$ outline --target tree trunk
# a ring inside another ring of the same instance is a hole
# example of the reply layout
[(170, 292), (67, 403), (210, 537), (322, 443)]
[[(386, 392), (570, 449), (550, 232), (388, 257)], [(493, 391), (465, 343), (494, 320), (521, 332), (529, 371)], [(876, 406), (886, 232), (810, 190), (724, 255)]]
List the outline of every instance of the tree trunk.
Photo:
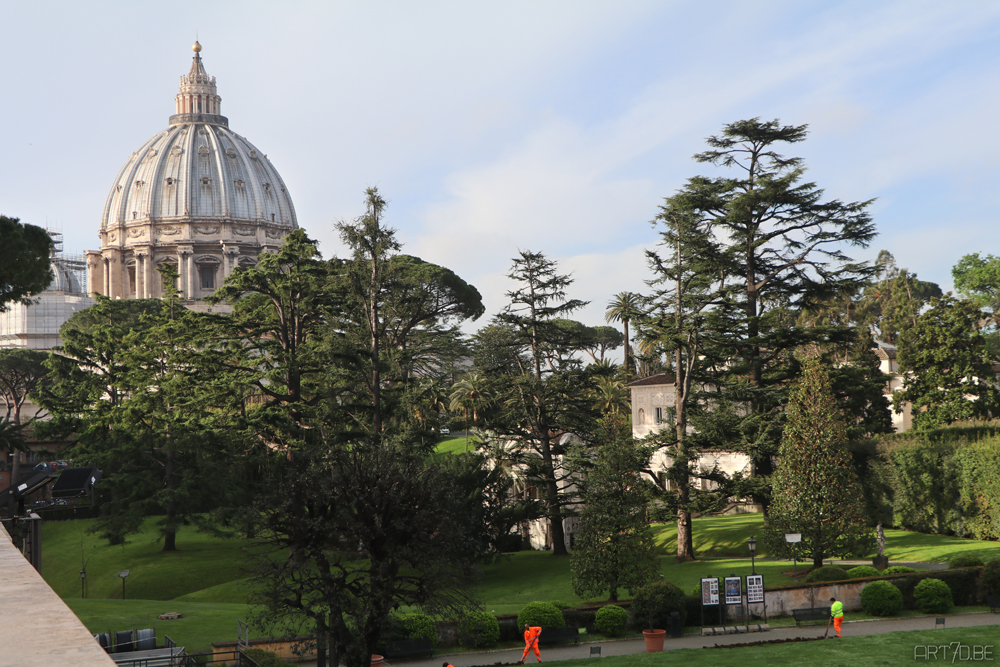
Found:
[[(176, 530), (173, 526), (176, 515), (176, 503), (171, 499), (166, 506), (166, 515), (165, 520), (166, 524), (166, 528), (163, 533), (164, 541), (163, 552), (171, 552), (176, 551)], [(169, 451), (167, 456), (167, 460), (165, 468), (166, 486), (172, 490), (176, 487), (174, 472), (174, 461), (173, 452)]]
[(565, 542), (565, 536), (563, 528), (560, 507), (558, 488), (555, 475), (553, 458), (547, 436), (542, 440), (542, 456), (545, 467), (545, 471), (549, 478), (546, 483), (546, 500), (552, 535), (552, 542), (553, 556), (567, 556), (568, 552)]

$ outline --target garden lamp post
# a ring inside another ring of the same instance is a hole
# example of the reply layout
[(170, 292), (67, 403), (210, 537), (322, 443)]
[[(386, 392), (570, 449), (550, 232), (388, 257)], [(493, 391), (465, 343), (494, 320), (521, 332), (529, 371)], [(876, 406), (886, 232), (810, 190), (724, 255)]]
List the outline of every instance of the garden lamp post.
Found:
[(755, 552), (757, 542), (752, 534), (748, 542), (748, 547), (751, 555), (752, 563), (752, 574), (755, 575)]
[(118, 572), (118, 576), (122, 579), (122, 587), (123, 594), (122, 599), (125, 600), (125, 580), (129, 574), (129, 570), (122, 570)]
[(793, 551), (794, 575), (794, 579), (797, 583), (797, 544), (801, 542), (801, 533), (790, 533), (784, 535), (786, 542), (792, 545)]

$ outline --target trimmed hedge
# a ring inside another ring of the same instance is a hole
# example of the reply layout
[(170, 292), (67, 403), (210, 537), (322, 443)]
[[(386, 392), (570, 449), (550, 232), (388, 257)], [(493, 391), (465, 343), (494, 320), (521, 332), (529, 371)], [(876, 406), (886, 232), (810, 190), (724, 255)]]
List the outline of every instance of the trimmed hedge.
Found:
[(954, 557), (948, 562), (949, 568), (974, 567), (983, 566), (984, 563), (981, 557), (976, 554), (963, 553), (965, 554), (959, 554)]
[(984, 596), (996, 596), (1000, 595), (1000, 557), (992, 560), (985, 566), (980, 579), (980, 587)]
[(882, 574), (874, 567), (865, 565), (861, 565), (847, 570), (848, 577), (853, 578), (876, 577)]
[(890, 566), (885, 569), (882, 574), (886, 576), (915, 573), (919, 571), (917, 569), (906, 566)]
[(406, 613), (404, 614), (393, 614), (394, 620), (398, 624), (402, 631), (402, 635), (401, 639), (413, 639), (422, 638), (430, 640), (435, 648), (438, 643), (438, 633), (436, 623), (427, 615), (420, 613)]
[(518, 626), (523, 632), (523, 628), (526, 624), (535, 627), (550, 628), (565, 627), (565, 621), (562, 613), (553, 603), (536, 601), (528, 604), (524, 607), (518, 615)]
[(628, 621), (629, 613), (624, 609), (615, 605), (607, 605), (598, 610), (595, 617), (595, 627), (597, 631), (604, 635), (611, 637), (617, 637), (625, 632)]
[(962, 606), (976, 604), (978, 600), (977, 589), (977, 584), (980, 572), (979, 568), (965, 568), (956, 570), (931, 571), (913, 574), (901, 579), (896, 579), (891, 582), (902, 592), (906, 606), (913, 609), (919, 608), (914, 593), (915, 587), (922, 581), (926, 579), (937, 579), (945, 582), (951, 591), (954, 604)]
[(805, 578), (805, 582), (809, 583), (814, 582), (839, 581), (851, 578), (847, 571), (838, 566), (828, 565), (814, 570)]
[(883, 580), (879, 580), (866, 584), (861, 593), (861, 603), (864, 610), (870, 614), (883, 617), (897, 614), (904, 607), (904, 598), (902, 592), (890, 582)]
[(500, 639), (500, 625), (496, 617), (484, 611), (473, 611), (462, 618), (458, 626), (458, 635), (461, 645), (471, 648), (490, 648), (496, 646)]
[(914, 589), (914, 596), (921, 611), (925, 613), (947, 613), (954, 605), (951, 590), (945, 582), (939, 579), (927, 578), (920, 582)]

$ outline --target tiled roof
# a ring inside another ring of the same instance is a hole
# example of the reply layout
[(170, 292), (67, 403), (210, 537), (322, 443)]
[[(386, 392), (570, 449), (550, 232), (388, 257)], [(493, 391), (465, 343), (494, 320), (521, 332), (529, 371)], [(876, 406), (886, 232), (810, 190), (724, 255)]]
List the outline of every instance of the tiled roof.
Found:
[(659, 373), (629, 383), (629, 387), (652, 385), (672, 385), (674, 382), (673, 374)]

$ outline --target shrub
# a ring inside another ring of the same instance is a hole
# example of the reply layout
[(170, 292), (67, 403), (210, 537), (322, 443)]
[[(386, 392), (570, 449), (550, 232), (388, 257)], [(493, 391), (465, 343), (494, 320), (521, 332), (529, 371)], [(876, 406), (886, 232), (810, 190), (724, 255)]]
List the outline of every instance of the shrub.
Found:
[(890, 575), (906, 574), (915, 573), (919, 571), (914, 568), (909, 567), (905, 566), (890, 566), (885, 569), (882, 574), (887, 576)]
[(873, 577), (880, 576), (880, 572), (874, 567), (865, 565), (861, 565), (847, 570), (848, 577), (851, 578)]
[(559, 600), (551, 601), (551, 604), (560, 610), (565, 610), (571, 608), (569, 604)]
[(682, 626), (686, 616), (686, 609), (685, 596), (682, 590), (672, 583), (667, 581), (657, 581), (640, 588), (636, 591), (631, 604), (631, 619), (632, 627), (636, 629), (657, 628), (666, 628), (671, 612), (679, 612)]
[(420, 613), (408, 613), (404, 614), (394, 614), (394, 620), (398, 625), (401, 630), (401, 639), (411, 639), (424, 638), (430, 640), (433, 646), (437, 647), (438, 637), (437, 626), (433, 620), (427, 615)]
[(1000, 596), (1000, 557), (990, 561), (984, 569), (980, 579), (980, 586), (984, 596)]
[(288, 663), (280, 659), (275, 653), (257, 648), (249, 648), (243, 654), (248, 656), (260, 667), (288, 667)]
[(954, 557), (948, 562), (949, 568), (955, 568), (979, 566), (983, 566), (984, 563), (981, 557), (975, 554), (959, 554)]
[(914, 597), (923, 613), (945, 613), (953, 607), (953, 602), (951, 589), (945, 582), (938, 579), (927, 578), (920, 582), (914, 589)]
[(620, 635), (625, 631), (628, 621), (628, 612), (624, 609), (615, 605), (606, 605), (596, 612), (595, 627), (600, 633), (610, 637), (616, 637)]
[(564, 627), (565, 623), (562, 613), (556, 606), (549, 602), (540, 602), (536, 601), (528, 604), (524, 607), (518, 615), (518, 626), (521, 630), (526, 625), (546, 628), (555, 627)]
[(496, 617), (486, 611), (473, 611), (462, 618), (458, 627), (458, 633), (459, 641), (463, 646), (471, 648), (489, 648), (497, 645), (500, 638), (500, 626)]
[(850, 578), (848, 572), (842, 568), (837, 566), (827, 565), (814, 570), (805, 578), (805, 582), (820, 582), (845, 580)]
[(889, 616), (897, 614), (903, 607), (903, 594), (898, 588), (888, 581), (881, 580), (869, 583), (863, 589), (861, 595), (861, 603), (863, 608), (867, 613), (877, 616)]

